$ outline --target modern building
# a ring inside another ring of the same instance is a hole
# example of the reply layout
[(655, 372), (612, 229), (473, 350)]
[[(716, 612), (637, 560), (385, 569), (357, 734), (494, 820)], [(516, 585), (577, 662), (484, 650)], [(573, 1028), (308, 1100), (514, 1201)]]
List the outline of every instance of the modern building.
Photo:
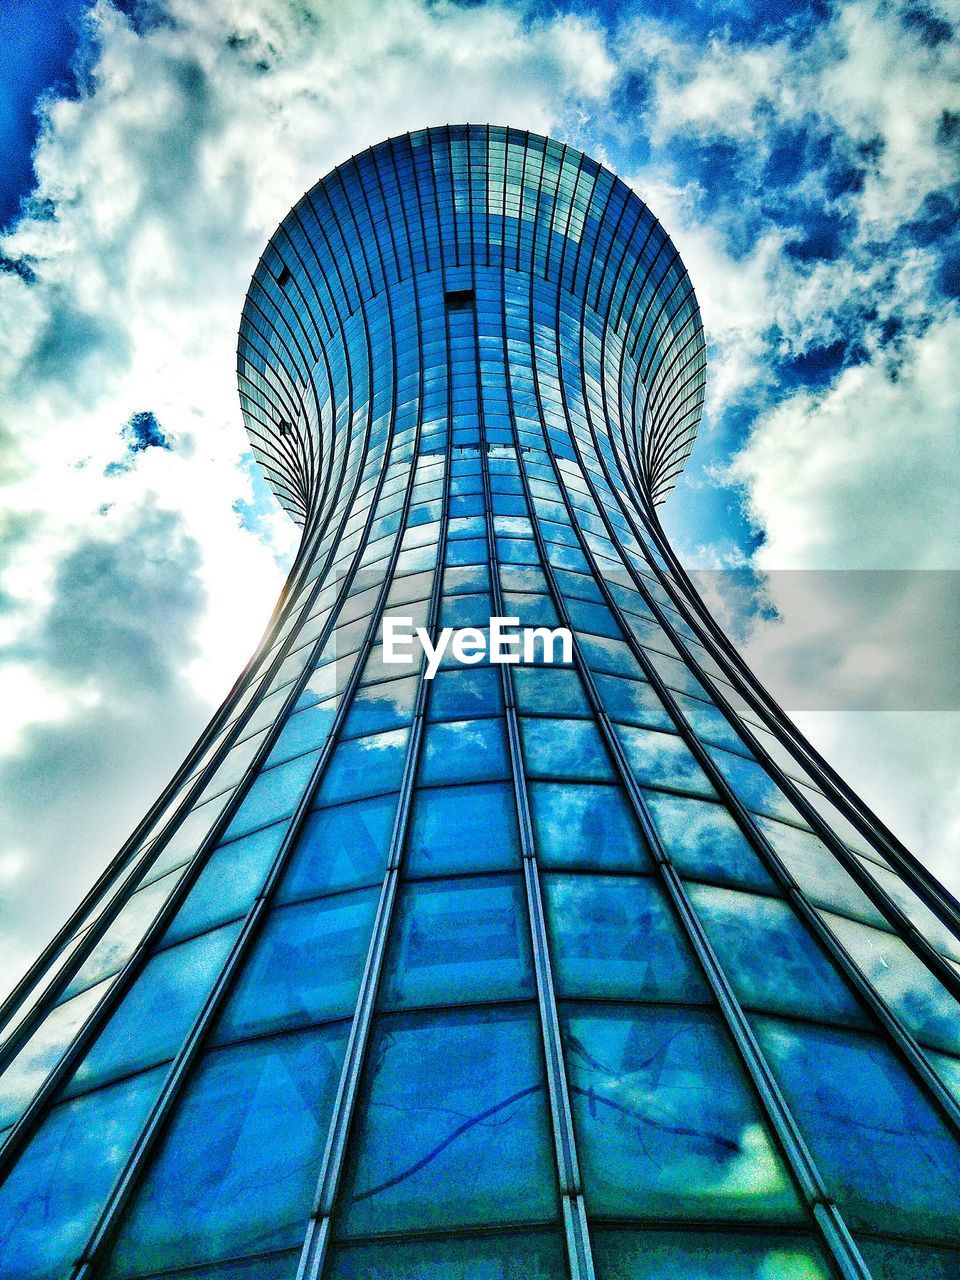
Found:
[[(693, 288), (674, 246), (645, 203), (614, 175), (574, 148), (508, 128), (443, 127), (392, 139), (339, 166), (295, 205), (267, 246), (246, 298), (239, 338), (239, 387), (251, 445), (278, 499), (304, 530), (299, 553), (262, 645), (162, 798), (8, 1001), (0, 1065), (0, 1275), (13, 1278), (298, 1280), (934, 1280), (960, 1276), (960, 948), (957, 904), (865, 808), (779, 711), (717, 628), (665, 540), (657, 513), (691, 449), (704, 397), (705, 345)], [(443, 627), (477, 629), (429, 680), (423, 654), (397, 666), (383, 647), (383, 618), (408, 619), (435, 640)], [(539, 642), (521, 663), (491, 663), (479, 651), (492, 616), (572, 635), (569, 658)]]

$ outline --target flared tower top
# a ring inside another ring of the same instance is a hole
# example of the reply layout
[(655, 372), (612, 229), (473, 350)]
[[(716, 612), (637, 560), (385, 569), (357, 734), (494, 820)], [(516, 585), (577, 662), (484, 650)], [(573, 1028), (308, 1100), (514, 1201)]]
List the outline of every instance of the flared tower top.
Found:
[(389, 139), (337, 166), (296, 203), (272, 237), (254, 273), (243, 311), (238, 342), (238, 375), (245, 425), (255, 454), (277, 498), (299, 524), (320, 515), (329, 495), (331, 461), (349, 444), (341, 436), (363, 429), (372, 368), (393, 361), (399, 347), (413, 339), (418, 309), (470, 307), (479, 291), (499, 293), (506, 308), (513, 297), (537, 295), (536, 325), (575, 324), (598, 356), (603, 378), (594, 390), (598, 413), (626, 442), (622, 463), (645, 503), (658, 504), (673, 486), (692, 448), (702, 409), (706, 359), (702, 326), (693, 286), (669, 236), (639, 196), (609, 170), (571, 146), (527, 132), (487, 124), (429, 128)]

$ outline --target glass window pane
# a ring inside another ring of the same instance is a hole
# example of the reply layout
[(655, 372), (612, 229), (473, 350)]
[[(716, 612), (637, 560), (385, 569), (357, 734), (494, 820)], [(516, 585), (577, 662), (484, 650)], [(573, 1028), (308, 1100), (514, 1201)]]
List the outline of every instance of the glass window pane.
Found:
[(832, 1274), (815, 1244), (810, 1240), (781, 1233), (774, 1235), (746, 1235), (729, 1232), (720, 1233), (698, 1232), (695, 1236), (681, 1231), (635, 1231), (595, 1228), (591, 1231), (597, 1280), (831, 1280)]
[(638, 1006), (632, 1009), (571, 1006), (563, 1011), (566, 1051), (588, 1211), (609, 1215), (736, 1219), (801, 1218), (801, 1208), (779, 1155), (767, 1133), (757, 1105), (715, 1017), (702, 1011)]
[(287, 829), (287, 824), (279, 823), (217, 848), (198, 877), (163, 937), (163, 946), (175, 942), (247, 913), (262, 887), (275, 858)]
[(357, 802), (313, 811), (303, 824), (289, 863), (278, 888), (278, 901), (292, 901), (379, 882), (384, 875), (389, 844), (398, 798), (395, 793)]
[(0, 1189), (0, 1273), (8, 1280), (25, 1280), (69, 1274), (158, 1094), (164, 1075), (163, 1069), (140, 1074), (118, 1084), (61, 1104), (51, 1112)]
[(620, 789), (614, 786), (534, 782), (528, 787), (538, 858), (542, 866), (559, 868), (580, 866), (598, 869), (635, 871), (652, 866), (651, 858), (632, 811)]
[(622, 743), (632, 772), (637, 781), (643, 785), (682, 791), (711, 798), (715, 797), (714, 790), (687, 746), (676, 735), (628, 726), (617, 726), (617, 733)]
[(399, 789), (405, 763), (409, 729), (402, 729), (339, 742), (318, 790), (316, 804), (328, 805), (390, 792)]
[(503, 705), (501, 670), (490, 665), (442, 670), (436, 674), (430, 686), (428, 700), (428, 717), (432, 720), (447, 720), (468, 718), (499, 713)]
[(604, 707), (612, 719), (617, 722), (672, 731), (674, 724), (651, 685), (644, 680), (606, 675), (597, 675), (596, 681)]
[(217, 1029), (216, 1040), (220, 1042), (317, 1023), (353, 1013), (380, 890), (370, 889), (273, 910), (246, 964)]
[(960, 1054), (960, 1005), (900, 937), (844, 918), (823, 913), (831, 929), (886, 1002), (920, 1042)]
[(865, 922), (884, 925), (884, 918), (834, 856), (811, 831), (761, 817), (757, 821), (761, 830), (809, 900), (815, 905), (850, 915)]
[(956, 1280), (960, 1273), (960, 1247), (939, 1248), (888, 1241), (860, 1239), (858, 1244), (874, 1280)]
[(75, 1072), (67, 1092), (74, 1093), (162, 1062), (173, 1057), (180, 1047), (224, 965), (240, 929), (238, 922), (152, 956)]
[(402, 678), (369, 685), (358, 690), (351, 704), (343, 730), (344, 737), (358, 737), (399, 728), (412, 722), (414, 703), (419, 680), (416, 675)]
[(311, 778), (320, 754), (315, 752), (277, 766), (260, 774), (251, 787), (232, 820), (223, 838), (225, 843), (260, 828), (292, 815)]
[(772, 891), (774, 882), (729, 812), (717, 803), (649, 791), (644, 794), (651, 818), (666, 851), (682, 875)]
[(755, 1030), (831, 1192), (851, 1228), (939, 1238), (960, 1233), (960, 1205), (955, 1191), (960, 1182), (960, 1148), (941, 1120), (885, 1044), (871, 1035), (766, 1018), (755, 1018)]
[(153, 1164), (132, 1203), (117, 1240), (107, 1273), (111, 1280), (268, 1249), (300, 1246), (312, 1203), (333, 1100), (342, 1062), (347, 1032), (339, 1025), (213, 1051), (204, 1059), (183, 1098)]
[(451, 1239), (365, 1244), (343, 1244), (334, 1248), (324, 1274), (328, 1280), (563, 1280), (567, 1274), (563, 1247), (558, 1235), (530, 1231), (521, 1235), (485, 1235)]
[(519, 876), (433, 881), (406, 886), (398, 906), (384, 979), (383, 1006), (397, 1008), (431, 1004), (456, 1004), (533, 995), (533, 978), (525, 895)]
[(739, 999), (745, 1007), (850, 1024), (868, 1025), (870, 1021), (823, 951), (784, 900), (705, 885), (688, 885), (690, 899), (710, 942)]
[(520, 722), (523, 753), (527, 775), (532, 778), (545, 777), (597, 780), (612, 780), (614, 775), (607, 753), (599, 732), (592, 722), (580, 720), (522, 717)]
[(543, 881), (557, 991), (562, 996), (663, 1000), (709, 1000), (708, 992), (696, 961), (657, 885), (647, 878), (622, 876), (546, 875)]
[(375, 1030), (370, 1061), (376, 1069), (368, 1073), (342, 1199), (341, 1232), (348, 1235), (452, 1228), (552, 1219), (558, 1206), (538, 1029), (533, 1012), (526, 1009), (472, 1009), (442, 1014), (382, 1016)]
[(568, 668), (539, 666), (535, 667), (515, 667), (513, 674), (516, 702), (520, 712), (575, 718), (591, 716), (590, 707), (577, 672)]
[(463, 782), (492, 780), (509, 776), (509, 768), (502, 721), (498, 719), (473, 719), (432, 724), (426, 726), (419, 781), (423, 786), (445, 782)]
[(410, 877), (462, 872), (509, 869), (517, 865), (519, 854), (519, 838), (513, 789), (508, 783), (494, 783), (438, 788), (421, 788), (414, 792), (407, 842), (405, 869)]

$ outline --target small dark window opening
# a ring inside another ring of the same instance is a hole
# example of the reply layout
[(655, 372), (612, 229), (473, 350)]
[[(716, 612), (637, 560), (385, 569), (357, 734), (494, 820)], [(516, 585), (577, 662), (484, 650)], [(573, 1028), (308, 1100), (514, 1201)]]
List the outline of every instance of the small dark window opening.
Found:
[(277, 282), (281, 287), (285, 287), (291, 278), (291, 274), (289, 269), (285, 264), (277, 276)]
[(444, 296), (445, 306), (448, 311), (461, 311), (468, 310), (475, 304), (475, 294), (473, 288), (464, 288), (445, 291)]
[(279, 433), (281, 437), (287, 437), (293, 435), (293, 424), (284, 419), (280, 419), (278, 422)]

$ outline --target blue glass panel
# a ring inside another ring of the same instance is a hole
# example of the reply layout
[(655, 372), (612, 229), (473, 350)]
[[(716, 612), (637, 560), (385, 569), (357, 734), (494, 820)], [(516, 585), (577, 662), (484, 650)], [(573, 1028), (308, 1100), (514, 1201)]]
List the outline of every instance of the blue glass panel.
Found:
[(288, 717), (263, 767), (268, 768), (322, 746), (327, 737), (335, 716), (335, 706), (331, 703), (319, 703)]
[(316, 801), (317, 805), (329, 805), (397, 790), (400, 784), (405, 763), (409, 729), (402, 729), (339, 742), (318, 790)]
[(710, 942), (742, 1005), (750, 1008), (809, 1017), (846, 1024), (869, 1025), (869, 1019), (818, 944), (787, 903), (781, 900), (708, 885), (688, 885), (690, 899)]
[(433, 881), (407, 886), (398, 904), (382, 994), (383, 1006), (395, 1008), (476, 1002), (533, 995), (533, 977), (524, 889), (519, 877), (472, 877), (468, 879)]
[(652, 821), (667, 853), (681, 874), (694, 878), (773, 891), (774, 882), (728, 811), (719, 805), (701, 800), (649, 791), (644, 795)]
[(536, 1016), (526, 1009), (474, 1009), (439, 1014), (382, 1016), (375, 1030), (370, 1061), (375, 1067), (367, 1077), (343, 1192), (340, 1231), (348, 1235), (454, 1228), (553, 1219), (558, 1204)]
[(522, 717), (520, 722), (523, 753), (527, 776), (534, 778), (563, 778), (603, 781), (613, 779), (613, 770), (599, 731), (592, 722), (583, 720)]
[(503, 724), (499, 719), (472, 719), (431, 724), (426, 727), (419, 781), (423, 786), (445, 782), (485, 781), (508, 777), (509, 771)]
[(799, 1219), (802, 1213), (791, 1183), (741, 1071), (714, 1016), (694, 1010), (648, 1007), (627, 1008), (573, 1007), (563, 1011), (566, 1050), (586, 1200), (589, 1211), (623, 1217), (676, 1217), (762, 1220), (781, 1217)]
[(618, 726), (617, 730), (634, 776), (640, 784), (682, 791), (713, 798), (715, 792), (688, 747), (676, 735), (626, 726)]
[(259, 775), (248, 792), (223, 837), (225, 843), (261, 827), (266, 826), (292, 814), (309, 782), (319, 757), (319, 753), (311, 753), (275, 767)]
[(558, 995), (567, 996), (662, 1000), (709, 1000), (708, 990), (676, 920), (664, 902), (661, 890), (649, 879), (624, 876), (550, 875), (544, 877), (545, 898)]
[(280, 908), (271, 913), (218, 1026), (215, 1039), (219, 1042), (307, 1025), (349, 1015), (354, 1008), (380, 890), (370, 889)]
[(522, 712), (570, 718), (590, 717), (592, 711), (578, 675), (572, 669), (547, 666), (532, 667), (515, 667), (513, 675), (517, 708)]
[(886, 1003), (921, 1042), (960, 1054), (960, 1005), (919, 958), (899, 936), (853, 921), (824, 913), (824, 918), (833, 932)]
[(634, 871), (651, 866), (650, 855), (630, 807), (620, 789), (613, 786), (535, 782), (528, 787), (538, 857), (541, 865), (549, 867), (570, 867), (583, 866), (597, 869)]
[(413, 876), (515, 868), (519, 854), (519, 839), (513, 790), (508, 783), (494, 783), (451, 787), (418, 789), (414, 794), (408, 834), (405, 868), (408, 875)]
[(75, 1072), (67, 1092), (75, 1093), (170, 1059), (179, 1049), (219, 974), (239, 933), (240, 924), (233, 924), (159, 953), (151, 958)]
[(136, 1076), (110, 1087), (61, 1104), (51, 1112), (0, 1189), (0, 1272), (6, 1280), (31, 1280), (68, 1274), (93, 1228), (96, 1219), (161, 1087), (164, 1073), (160, 1070)]
[(300, 1245), (316, 1186), (320, 1160), (345, 1047), (345, 1031), (336, 1026), (214, 1051), (204, 1058), (179, 1107), (154, 1163), (136, 1195), (119, 1234), (107, 1273), (111, 1280), (259, 1251)]
[(960, 1205), (955, 1191), (960, 1181), (960, 1146), (886, 1045), (868, 1034), (757, 1017), (754, 1027), (828, 1186), (851, 1228), (937, 1238), (960, 1235)]
[(435, 676), (429, 690), (428, 715), (431, 720), (443, 720), (460, 719), (499, 713), (503, 706), (502, 681), (499, 669), (490, 665), (442, 670)]
[(379, 882), (383, 875), (398, 796), (391, 794), (353, 803), (312, 811), (303, 824), (290, 860), (279, 886), (277, 897), (281, 901), (289, 901)]
[(247, 913), (261, 889), (287, 830), (287, 824), (279, 823), (217, 848), (198, 877), (163, 937), (164, 946)]
[(103, 982), (71, 998), (50, 1011), (0, 1076), (0, 1125), (7, 1127), (16, 1120), (62, 1057), (78, 1031), (109, 988), (110, 982)]
[(715, 748), (709, 748), (710, 754), (739, 800), (748, 808), (775, 818), (779, 817), (788, 820), (796, 817), (796, 811), (760, 764), (732, 753)]
[(357, 737), (399, 728), (412, 722), (414, 701), (419, 680), (415, 675), (401, 678), (366, 686), (359, 690), (353, 700), (343, 729), (344, 737)]
[(673, 731), (675, 725), (651, 685), (644, 680), (607, 675), (597, 675), (596, 681), (604, 707), (613, 720), (621, 723)]
[(343, 1244), (334, 1248), (325, 1272), (326, 1280), (566, 1280), (567, 1271), (559, 1235), (531, 1231), (520, 1235), (484, 1235), (451, 1239), (365, 1244)]
[(594, 1259), (598, 1280), (830, 1280), (832, 1274), (813, 1240), (781, 1233), (766, 1235), (748, 1235), (730, 1232), (699, 1232), (695, 1236), (683, 1231), (630, 1231), (595, 1228), (592, 1233)]
[(830, 851), (810, 831), (761, 817), (756, 820), (760, 829), (808, 899), (815, 905), (839, 911), (866, 922), (883, 925), (884, 918)]

